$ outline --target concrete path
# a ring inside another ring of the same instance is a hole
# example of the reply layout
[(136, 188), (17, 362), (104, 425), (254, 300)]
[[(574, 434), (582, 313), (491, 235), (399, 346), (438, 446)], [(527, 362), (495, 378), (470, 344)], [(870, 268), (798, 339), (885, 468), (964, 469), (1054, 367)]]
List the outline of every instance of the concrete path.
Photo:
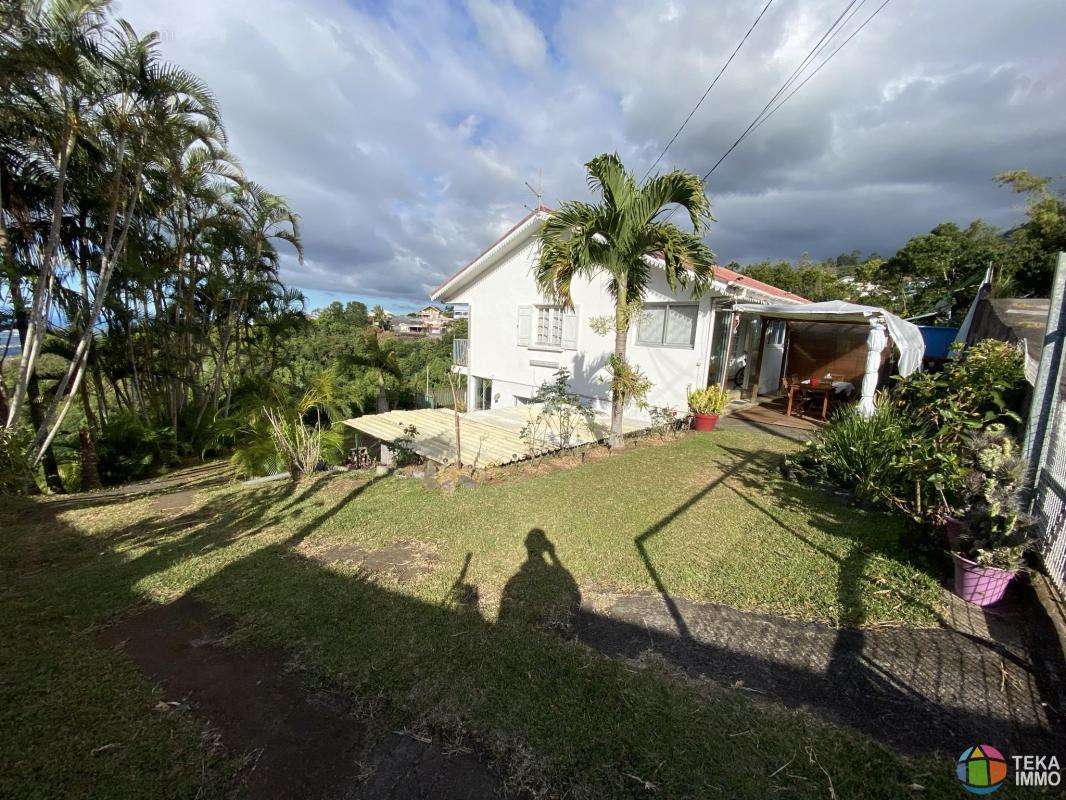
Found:
[(942, 627), (931, 629), (894, 628), (843, 629), (650, 594), (588, 595), (573, 623), (578, 639), (609, 655), (635, 657), (650, 649), (688, 673), (751, 691), (754, 698), (807, 708), (833, 722), (852, 726), (904, 752), (959, 751), (976, 742), (987, 742), (1012, 753), (1066, 753), (1062, 715), (1066, 669), (1054, 627), (1032, 596), (1032, 587), (1019, 586), (996, 608), (984, 610), (953, 599)]

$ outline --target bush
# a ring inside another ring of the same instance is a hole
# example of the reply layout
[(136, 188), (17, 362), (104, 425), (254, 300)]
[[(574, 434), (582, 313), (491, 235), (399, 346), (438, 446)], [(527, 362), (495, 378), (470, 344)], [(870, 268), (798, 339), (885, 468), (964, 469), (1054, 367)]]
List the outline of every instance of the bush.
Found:
[(32, 439), (32, 432), (24, 426), (9, 428), (0, 428), (0, 494), (21, 494), (31, 492), (36, 487), (28, 457), (28, 453)]
[(558, 369), (552, 379), (543, 383), (536, 391), (532, 401), (543, 406), (538, 414), (529, 420), (519, 433), (525, 443), (530, 456), (536, 456), (542, 453), (569, 447), (574, 443), (581, 422), (590, 430), (594, 429), (595, 413), (582, 403), (581, 397), (569, 389), (571, 375), (567, 368)]
[(944, 514), (966, 502), (967, 461), (972, 438), (978, 431), (992, 424), (1018, 425), (1026, 387), (1022, 355), (1013, 345), (987, 338), (965, 351), (960, 358), (952, 359), (940, 373), (916, 373), (905, 380), (900, 380), (891, 396), (891, 401), (907, 421), (911, 431), (910, 442), (905, 455), (908, 466), (919, 481), (914, 509), (920, 514), (935, 500)]
[(891, 392), (881, 395), (876, 413), (870, 420), (862, 420), (853, 408), (836, 415), (802, 453), (788, 462), (798, 469), (846, 489), (862, 499), (904, 511), (916, 518), (939, 517), (968, 507), (972, 494), (966, 487), (971, 468), (971, 446), (974, 434), (991, 425), (1017, 425), (1026, 386), (1021, 353), (1008, 343), (985, 339), (949, 362), (940, 373), (917, 373), (898, 381)]
[(131, 411), (117, 411), (112, 413), (102, 427), (97, 444), (98, 467), (101, 481), (104, 485), (115, 485), (149, 477), (165, 466), (171, 465), (177, 461), (173, 448), (173, 432), (169, 426), (150, 424)]
[(868, 420), (859, 414), (856, 406), (850, 406), (835, 414), (828, 425), (808, 443), (807, 448), (789, 462), (812, 477), (839, 487), (851, 493), (862, 502), (899, 507), (901, 497), (907, 494), (908, 475), (901, 458), (906, 449), (907, 437), (906, 427), (899, 412), (889, 404), (882, 403)]

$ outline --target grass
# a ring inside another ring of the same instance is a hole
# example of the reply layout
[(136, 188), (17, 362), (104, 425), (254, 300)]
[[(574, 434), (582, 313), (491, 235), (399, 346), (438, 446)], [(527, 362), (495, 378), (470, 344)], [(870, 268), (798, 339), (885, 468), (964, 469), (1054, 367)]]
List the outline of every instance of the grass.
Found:
[[(93, 637), (98, 626), (147, 602), (165, 602), (191, 590), (240, 622), (240, 635), (295, 653), (310, 679), (328, 681), (381, 708), (385, 727), (452, 721), (471, 732), (514, 783), (584, 796), (646, 797), (650, 781), (660, 797), (719, 796), (742, 798), (827, 796), (831, 779), (838, 796), (900, 797), (912, 781), (926, 787), (925, 796), (957, 797), (958, 789), (942, 759), (905, 759), (853, 731), (836, 728), (805, 713), (754, 703), (747, 693), (681, 677), (653, 659), (642, 663), (608, 659), (541, 629), (495, 623), (496, 607), (525, 560), (524, 539), (533, 527), (544, 531), (566, 572), (586, 596), (625, 590), (667, 591), (674, 596), (833, 622), (926, 625), (937, 618), (937, 590), (929, 567), (906, 553), (904, 522), (844, 507), (828, 496), (782, 483), (774, 468), (785, 441), (723, 430), (711, 437), (694, 436), (527, 480), (505, 481), (447, 495), (425, 491), (417, 481), (393, 477), (368, 483), (346, 475), (251, 490), (229, 487), (200, 493), (195, 506), (175, 516), (153, 513), (150, 499), (109, 498), (66, 510), (52, 501), (10, 501), (0, 511), (5, 540), (0, 618), (4, 647), (0, 688), (0, 794), (7, 796), (209, 796), (227, 789), (235, 764), (204, 752), (192, 717), (151, 711), (159, 696), (121, 653), (98, 648)], [(368, 550), (408, 538), (430, 543), (439, 560), (435, 569), (410, 586), (367, 580), (352, 569), (308, 557), (323, 548), (351, 544)], [(483, 597), (480, 613), (457, 606), (451, 590), (459, 575)], [(559, 591), (557, 570), (532, 589)]]

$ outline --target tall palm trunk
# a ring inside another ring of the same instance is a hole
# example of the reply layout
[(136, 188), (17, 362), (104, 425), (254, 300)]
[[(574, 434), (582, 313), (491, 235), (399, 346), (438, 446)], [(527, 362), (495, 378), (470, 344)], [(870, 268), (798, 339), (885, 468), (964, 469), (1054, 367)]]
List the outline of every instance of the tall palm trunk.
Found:
[[(113, 200), (105, 239), (101, 251), (100, 272), (91, 308), (85, 321), (85, 327), (67, 371), (57, 386), (52, 402), (37, 432), (37, 436), (31, 455), (31, 461), (35, 464), (40, 460), (42, 451), (49, 447), (60, 427), (84, 377), (88, 356), (88, 351), (92, 344), (95, 324), (101, 313), (115, 263), (124, 248), (133, 216), (136, 210), (139, 193), (135, 187), (132, 196), (125, 210), (125, 217), (117, 244), (114, 243), (116, 220), (121, 200), (119, 195)], [(125, 140), (121, 138), (118, 150), (119, 158), (119, 167), (115, 183), (115, 190), (117, 195), (123, 173), (122, 164), (125, 152)], [(133, 172), (137, 182), (140, 178), (140, 169)]]
[(14, 424), (28, 391), (28, 384), (34, 372), (44, 332), (46, 311), (52, 288), (52, 269), (59, 242), (65, 195), (66, 180), (69, 161), (75, 145), (75, 126), (70, 117), (73, 111), (67, 106), (67, 124), (57, 164), (57, 177), (53, 195), (51, 213), (51, 224), (46, 246), (42, 259), (27, 330), (20, 340), (22, 350), (18, 377), (10, 406), (7, 422), (8, 427)]
[[(624, 448), (623, 428), (624, 403), (625, 399), (622, 393), (617, 377), (612, 384), (611, 431), (608, 440), (609, 447), (613, 450), (619, 450)], [(628, 321), (626, 313), (624, 286), (623, 286), (616, 301), (615, 322), (615, 335), (614, 352), (616, 359), (616, 368), (625, 363), (628, 333)]]
[(87, 424), (79, 430), (79, 437), (81, 452), (81, 474), (82, 490), (100, 488), (101, 484), (98, 469), (98, 460), (95, 445), (97, 423), (90, 399), (87, 383), (83, 381), (80, 386), (80, 393)]
[(385, 413), (389, 411), (389, 406), (383, 373), (379, 373), (378, 380), (376, 407), (377, 413)]

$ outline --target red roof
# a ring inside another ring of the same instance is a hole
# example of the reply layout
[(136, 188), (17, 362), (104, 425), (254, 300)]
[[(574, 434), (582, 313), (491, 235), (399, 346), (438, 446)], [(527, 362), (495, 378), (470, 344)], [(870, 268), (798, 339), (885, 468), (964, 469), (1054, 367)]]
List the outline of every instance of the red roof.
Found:
[[(800, 302), (810, 302), (808, 299), (724, 267), (716, 266), (714, 270), (715, 278), (725, 282), (754, 289), (768, 295)], [(524, 224), (532, 217), (538, 213), (552, 211), (550, 207), (540, 204), (537, 208), (531, 211), (490, 245), (479, 255), (461, 268), (436, 288), (432, 294), (435, 295)]]
[(724, 267), (715, 266), (715, 277), (729, 283), (733, 283), (755, 289), (765, 294), (806, 303), (810, 301), (806, 298), (787, 291)]

